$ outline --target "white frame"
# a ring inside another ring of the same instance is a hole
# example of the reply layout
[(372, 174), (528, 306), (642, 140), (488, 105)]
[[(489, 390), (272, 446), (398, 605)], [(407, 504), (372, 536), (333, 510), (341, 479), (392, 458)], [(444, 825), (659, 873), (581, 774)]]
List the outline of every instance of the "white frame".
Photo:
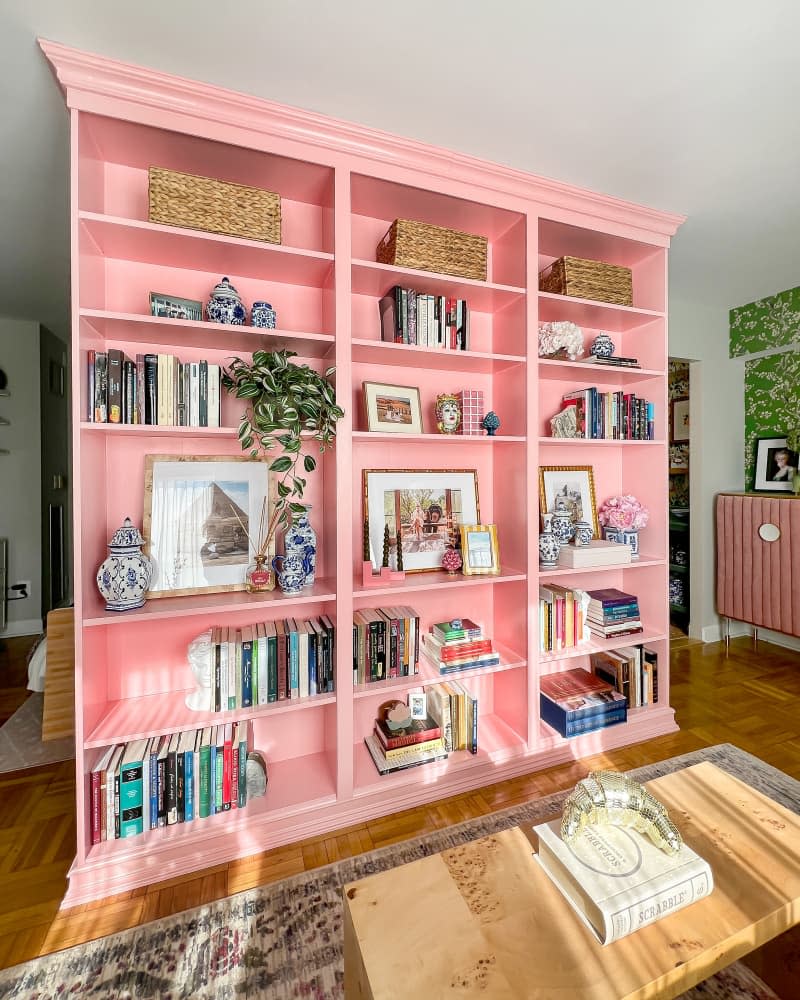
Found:
[(793, 492), (793, 481), (791, 473), (786, 479), (778, 480), (767, 478), (770, 455), (779, 449), (785, 449), (790, 452), (790, 456), (794, 456), (794, 465), (789, 467), (796, 470), (798, 466), (798, 455), (787, 448), (787, 438), (783, 437), (761, 438), (757, 439), (755, 446), (754, 490), (762, 492)]

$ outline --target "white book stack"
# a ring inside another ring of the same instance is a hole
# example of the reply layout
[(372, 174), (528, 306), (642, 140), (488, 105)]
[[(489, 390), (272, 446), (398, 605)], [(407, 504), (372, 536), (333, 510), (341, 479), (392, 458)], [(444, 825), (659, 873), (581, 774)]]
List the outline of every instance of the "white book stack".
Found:
[(603, 540), (592, 540), (586, 545), (581, 546), (565, 545), (561, 547), (558, 560), (560, 566), (571, 568), (585, 568), (598, 566), (627, 564), (631, 562), (632, 552), (630, 545)]

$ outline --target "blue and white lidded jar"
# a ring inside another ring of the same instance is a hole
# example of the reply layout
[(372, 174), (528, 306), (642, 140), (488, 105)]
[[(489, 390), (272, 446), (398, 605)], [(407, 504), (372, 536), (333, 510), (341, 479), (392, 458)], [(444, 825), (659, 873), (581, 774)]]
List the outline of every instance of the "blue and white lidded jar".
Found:
[(253, 303), (251, 310), (251, 323), (253, 327), (268, 329), (275, 329), (277, 325), (277, 315), (270, 303), (262, 301), (257, 301)]
[(153, 576), (153, 565), (150, 559), (140, 551), (144, 541), (140, 532), (132, 523), (130, 518), (126, 518), (123, 524), (113, 535), (108, 545), (110, 553), (98, 569), (96, 580), (99, 592), (106, 601), (106, 610), (121, 611), (134, 610), (142, 607)]
[(246, 322), (246, 309), (236, 288), (232, 284), (227, 277), (223, 277), (221, 281), (212, 290), (211, 296), (206, 306), (206, 314), (209, 321), (223, 324), (242, 325)]
[(588, 546), (592, 539), (594, 534), (592, 525), (586, 521), (580, 520), (575, 523), (574, 530), (573, 544), (578, 547), (583, 546)]
[(554, 534), (552, 530), (552, 514), (546, 513), (542, 515), (543, 527), (538, 540), (540, 564), (541, 568), (551, 568), (556, 566), (561, 546), (559, 541)]
[(615, 349), (614, 344), (610, 337), (607, 333), (599, 333), (592, 343), (590, 349), (590, 353), (594, 356), (604, 358), (609, 358), (613, 356)]
[(308, 513), (311, 509), (311, 505), (308, 505), (307, 510), (296, 518), (285, 534), (284, 541), (286, 553), (299, 555), (303, 559), (306, 570), (303, 586), (310, 586), (314, 584), (315, 577), (317, 546), (317, 536), (308, 519)]
[(557, 505), (555, 510), (552, 513), (551, 523), (553, 533), (561, 546), (567, 545), (570, 541), (573, 535), (574, 529), (571, 512), (565, 507)]

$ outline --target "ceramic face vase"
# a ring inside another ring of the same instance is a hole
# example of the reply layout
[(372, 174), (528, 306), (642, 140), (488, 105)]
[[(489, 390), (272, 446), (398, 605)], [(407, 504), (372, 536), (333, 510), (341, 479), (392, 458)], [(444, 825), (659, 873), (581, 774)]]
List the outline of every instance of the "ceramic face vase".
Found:
[(98, 589), (105, 600), (107, 610), (118, 611), (134, 610), (143, 606), (153, 573), (152, 561), (140, 551), (145, 541), (138, 530), (127, 517), (124, 523), (113, 535), (108, 545), (109, 555), (99, 567), (96, 578)]
[(298, 516), (285, 534), (285, 546), (286, 554), (298, 555), (304, 562), (307, 568), (303, 585), (305, 587), (313, 585), (315, 578), (317, 543), (316, 533), (310, 523), (307, 512)]
[(436, 399), (435, 412), (437, 420), (437, 427), (440, 433), (449, 434), (458, 433), (461, 423), (461, 409), (460, 400), (454, 394), (439, 394)]

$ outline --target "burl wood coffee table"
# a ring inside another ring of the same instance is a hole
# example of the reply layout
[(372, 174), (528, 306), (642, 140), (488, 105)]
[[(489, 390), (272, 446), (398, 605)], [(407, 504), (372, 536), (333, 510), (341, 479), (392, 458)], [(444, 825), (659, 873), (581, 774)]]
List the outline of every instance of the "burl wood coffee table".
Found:
[(712, 895), (609, 946), (601, 947), (531, 856), (534, 845), (519, 827), (363, 879), (345, 886), (345, 993), (348, 1000), (377, 1000), (479, 996), (497, 999), (624, 1000), (674, 997), (800, 922), (800, 818), (706, 761), (647, 783), (647, 787), (663, 802), (688, 844), (710, 863), (716, 884)]

